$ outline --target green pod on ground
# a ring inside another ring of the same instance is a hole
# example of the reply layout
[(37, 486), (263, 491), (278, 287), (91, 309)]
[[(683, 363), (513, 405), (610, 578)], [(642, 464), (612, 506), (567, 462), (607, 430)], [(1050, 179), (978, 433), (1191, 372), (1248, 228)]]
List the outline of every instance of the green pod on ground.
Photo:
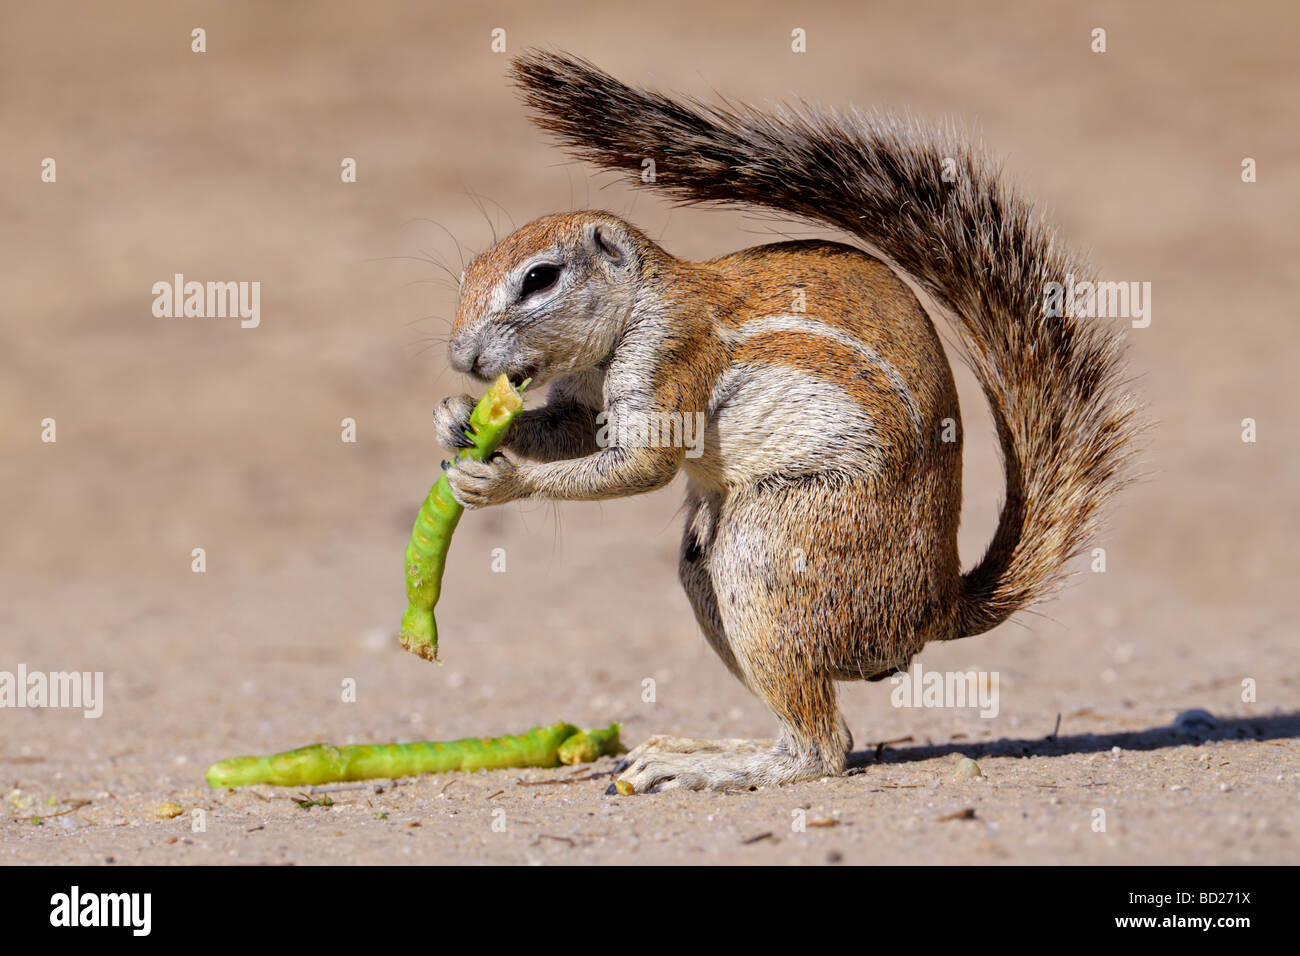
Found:
[[(211, 787), (233, 787), (261, 783), (283, 786), (301, 786), (454, 771), (534, 767), (556, 767), (564, 763), (585, 762), (615, 750), (608, 750), (611, 730), (617, 745), (617, 724), (607, 730), (581, 732), (572, 725), (562, 722), (546, 727), (538, 727), (518, 735), (439, 742), (428, 741), (380, 745), (345, 745), (317, 744), (267, 756), (236, 757), (217, 762), (208, 769), (206, 779)], [(590, 742), (574, 745), (568, 753), (593, 754), (582, 761), (562, 758), (565, 742), (581, 737), (597, 741), (594, 753)]]

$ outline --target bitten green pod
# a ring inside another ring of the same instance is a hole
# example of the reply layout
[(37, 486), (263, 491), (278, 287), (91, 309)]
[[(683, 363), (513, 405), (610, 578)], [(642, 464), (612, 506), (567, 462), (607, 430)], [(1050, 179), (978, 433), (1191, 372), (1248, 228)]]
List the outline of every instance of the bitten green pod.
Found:
[(622, 753), (626, 750), (620, 739), (620, 725), (614, 722), (609, 728), (580, 731), (567, 738), (559, 747), (558, 758), (562, 764), (591, 763), (602, 756), (612, 756)]
[[(417, 515), (405, 556), (406, 593), (409, 605), (402, 617), (400, 639), (404, 648), (428, 660), (437, 662), (438, 636), (433, 610), (439, 597), (450, 540), (464, 510), (452, 495), (446, 476), (442, 475), (431, 489)], [(485, 394), (473, 410), (467, 435), (473, 442), (473, 446), (462, 451), (458, 457), (470, 457), (481, 462), (492, 455), (523, 405), (522, 394), (528, 380), (515, 389), (505, 375), (501, 375)]]
[(301, 786), (452, 771), (468, 771), (522, 767), (548, 767), (585, 762), (622, 751), (617, 723), (604, 730), (580, 731), (572, 725), (562, 722), (546, 727), (538, 727), (518, 735), (439, 742), (430, 741), (383, 745), (345, 745), (317, 744), (267, 756), (236, 757), (212, 764), (205, 777), (211, 787), (233, 787), (261, 783), (282, 786)]

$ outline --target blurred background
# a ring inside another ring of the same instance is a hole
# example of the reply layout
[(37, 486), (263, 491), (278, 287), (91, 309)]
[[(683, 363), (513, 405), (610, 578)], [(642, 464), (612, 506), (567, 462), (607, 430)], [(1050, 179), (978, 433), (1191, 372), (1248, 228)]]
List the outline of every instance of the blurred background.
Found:
[[(931, 648), (924, 666), (1001, 671), (1002, 715), (894, 710), (882, 685), (846, 685), (843, 703), (858, 741), (1046, 734), (1056, 712), (1110, 715), (1086, 727), (1157, 726), (1188, 705), (1236, 715), (1294, 710), (1300, 686), (1296, 632), (1297, 345), (1297, 8), (1285, 2), (1142, 4), (862, 2), (579, 3), (222, 2), (10, 5), (0, 37), (0, 487), (0, 669), (105, 671), (107, 701), (99, 721), (62, 711), (0, 711), (0, 773), (61, 789), (120, 790), (199, 786), (203, 766), (233, 752), (268, 752), (319, 739), (376, 741), (511, 731), (561, 718), (584, 724), (624, 719), (631, 739), (658, 731), (703, 736), (766, 736), (770, 719), (710, 654), (675, 579), (681, 485), (638, 499), (596, 504), (523, 503), (467, 516), (454, 545), (439, 615), (445, 667), (431, 667), (397, 648), (404, 547), (415, 511), (439, 469), (429, 413), (441, 396), (478, 388), (447, 368), (443, 341), (456, 301), (445, 274), (515, 225), (560, 209), (602, 207), (630, 218), (676, 255), (703, 258), (778, 238), (777, 223), (736, 210), (681, 210), (566, 160), (527, 121), (505, 77), (509, 54), (537, 45), (576, 52), (636, 84), (758, 101), (789, 97), (955, 118), (975, 129), (1105, 278), (1152, 283), (1152, 325), (1131, 332), (1133, 372), (1158, 424), (1143, 464), (1148, 480), (1124, 496), (1106, 537), (1107, 573), (1083, 573), (1062, 599), (977, 641)], [(989, 418), (969, 373), (958, 371), (967, 429), (963, 561), (976, 561), (995, 523), (1002, 482)], [(151, 286), (178, 273), (197, 281), (260, 281), (261, 326), (243, 330), (236, 319), (155, 318)], [(340, 681), (357, 679), (358, 702), (339, 707)], [(1259, 703), (1240, 701), (1241, 678), (1258, 678)], [(1258, 161), (1258, 183), (1241, 182), (1243, 158)], [(491, 574), (491, 550), (505, 548), (507, 573)], [(1257, 420), (1258, 442), (1242, 443), (1242, 419)], [(806, 30), (807, 53), (791, 53), (792, 29)], [(41, 442), (42, 419), (56, 419), (57, 443)], [(340, 182), (343, 158), (356, 159), (356, 183)], [(43, 158), (57, 161), (57, 182), (41, 182)], [(206, 573), (191, 571), (192, 549), (206, 549)], [(1091, 52), (1096, 27), (1107, 30), (1107, 53)], [(657, 680), (657, 703), (640, 698), (646, 677)], [(356, 420), (356, 443), (340, 440), (345, 418)], [(492, 52), (493, 29), (503, 28), (507, 54)], [(190, 51), (197, 27), (206, 30), (206, 53)]]

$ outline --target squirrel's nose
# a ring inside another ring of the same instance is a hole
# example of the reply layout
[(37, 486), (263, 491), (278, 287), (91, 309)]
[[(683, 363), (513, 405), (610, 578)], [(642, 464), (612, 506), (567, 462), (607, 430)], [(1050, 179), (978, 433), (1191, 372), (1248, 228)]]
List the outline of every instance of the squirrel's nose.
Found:
[(454, 370), (461, 373), (472, 372), (477, 364), (479, 356), (479, 350), (478, 343), (471, 339), (466, 338), (462, 339), (453, 339), (448, 346), (448, 362)]

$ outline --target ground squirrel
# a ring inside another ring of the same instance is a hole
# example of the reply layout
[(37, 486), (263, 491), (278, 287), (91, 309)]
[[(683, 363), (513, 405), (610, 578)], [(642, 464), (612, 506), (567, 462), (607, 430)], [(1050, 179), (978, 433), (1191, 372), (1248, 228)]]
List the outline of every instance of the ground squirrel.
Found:
[[(588, 210), (530, 222), (472, 261), (464, 273), (448, 351), (451, 366), (487, 381), (501, 373), (551, 384), (546, 406), (523, 412), (504, 447), (529, 462), (459, 460), (446, 471), (455, 496), (469, 509), (525, 498), (597, 500), (651, 491), (686, 473), (688, 506), (678, 572), (704, 634), (733, 674), (774, 711), (782, 732), (776, 742), (651, 739), (630, 754), (619, 772), (638, 792), (777, 784), (841, 773), (852, 742), (836, 704), (836, 680), (878, 679), (904, 667), (927, 642), (984, 633), (1061, 584), (1066, 562), (1091, 542), (1101, 507), (1124, 482), (1137, 424), (1137, 402), (1124, 390), (1121, 337), (1090, 319), (1045, 316), (1042, 304), (1046, 283), (1090, 274), (1086, 264), (1063, 247), (1032, 206), (1001, 182), (991, 162), (952, 133), (881, 115), (781, 106), (770, 112), (734, 103), (718, 106), (631, 88), (579, 58), (531, 51), (511, 68), (537, 123), (557, 136), (574, 156), (641, 178), (644, 159), (655, 161), (654, 186), (684, 202), (746, 203), (840, 228), (884, 258), (834, 242), (781, 242), (698, 263), (677, 259), (620, 217)], [(911, 277), (953, 319), (960, 345), (991, 406), (1004, 457), (1006, 492), (997, 530), (983, 560), (963, 575), (956, 544), (961, 498), (961, 420), (952, 373), (929, 317), (891, 266)], [(689, 458), (679, 443), (598, 441), (601, 420), (701, 413), (705, 424), (702, 454)], [(472, 399), (447, 398), (436, 412), (440, 441), (459, 446)]]

